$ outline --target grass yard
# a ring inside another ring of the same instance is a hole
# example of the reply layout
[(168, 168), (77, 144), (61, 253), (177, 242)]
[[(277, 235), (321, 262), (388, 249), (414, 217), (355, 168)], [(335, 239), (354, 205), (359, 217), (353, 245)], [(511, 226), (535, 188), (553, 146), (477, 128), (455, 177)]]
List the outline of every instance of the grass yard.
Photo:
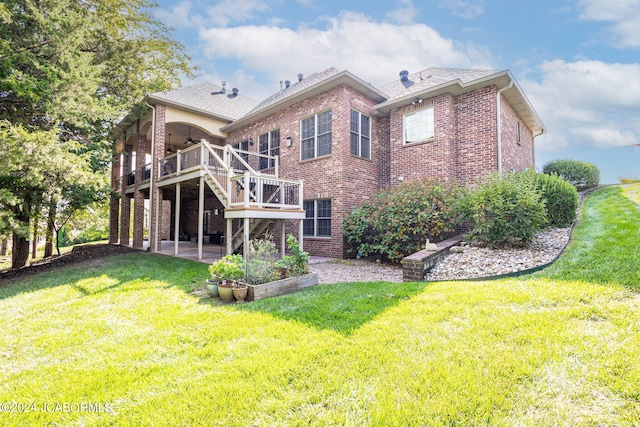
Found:
[(315, 286), (295, 294), (241, 305), (217, 305), (187, 294), (207, 275), (207, 265), (149, 254), (109, 257), (96, 264), (76, 266), (0, 286), (0, 425), (129, 426), (165, 425), (194, 426), (344, 426), (555, 426), (638, 425), (640, 415), (640, 277), (636, 267), (640, 252), (640, 205), (623, 196), (619, 188), (605, 188), (588, 197), (571, 245), (555, 266), (531, 276), (487, 282), (398, 283), (358, 283)]

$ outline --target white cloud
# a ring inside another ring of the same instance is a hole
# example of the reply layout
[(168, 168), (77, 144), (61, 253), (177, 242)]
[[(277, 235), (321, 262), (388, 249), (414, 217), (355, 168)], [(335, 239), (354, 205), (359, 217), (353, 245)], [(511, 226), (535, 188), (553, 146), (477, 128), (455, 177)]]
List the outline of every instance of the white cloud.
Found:
[(413, 0), (398, 0), (399, 7), (393, 10), (386, 13), (386, 17), (390, 20), (397, 23), (404, 24), (411, 24), (415, 22), (415, 18), (419, 15), (419, 10), (413, 6)]
[(293, 81), (298, 73), (309, 74), (333, 66), (348, 70), (366, 81), (379, 85), (395, 79), (402, 68), (414, 72), (430, 66), (473, 67), (491, 68), (492, 55), (489, 51), (472, 45), (462, 45), (443, 37), (431, 27), (419, 23), (399, 25), (373, 21), (364, 15), (351, 12), (343, 12), (337, 16), (326, 18), (327, 26), (322, 29), (303, 27), (296, 29), (281, 28), (273, 26), (247, 26), (231, 28), (211, 28), (199, 31), (203, 52), (215, 63), (215, 59), (235, 59), (247, 74), (259, 73), (273, 81), (273, 86), (267, 91), (257, 86), (250, 88), (255, 91), (254, 97), (267, 96), (280, 88), (275, 85), (280, 80), (288, 79)]
[(205, 22), (203, 17), (197, 14), (191, 15), (192, 3), (189, 1), (184, 1), (178, 3), (169, 10), (159, 9), (156, 13), (156, 15), (160, 21), (171, 27), (178, 28), (184, 28), (196, 26), (203, 24)]
[(207, 14), (211, 23), (225, 27), (231, 22), (241, 22), (253, 18), (256, 12), (263, 12), (268, 10), (269, 6), (266, 1), (260, 0), (221, 0), (213, 6), (207, 8)]
[(636, 48), (640, 47), (640, 5), (640, 0), (580, 0), (578, 5), (581, 10), (578, 18), (586, 20), (611, 23), (610, 29), (616, 38), (616, 44), (622, 48)]
[(600, 61), (585, 61), (567, 62), (559, 60), (542, 63), (539, 68), (542, 73), (541, 81), (523, 81), (521, 85), (547, 127), (548, 134), (540, 137), (536, 140), (537, 148), (546, 151), (550, 151), (588, 146), (606, 148), (629, 145), (640, 141), (640, 118), (637, 113), (640, 103), (640, 64), (605, 63)]
[(484, 0), (477, 1), (461, 0), (437, 0), (438, 7), (444, 9), (448, 9), (455, 15), (467, 19), (472, 19), (484, 13)]

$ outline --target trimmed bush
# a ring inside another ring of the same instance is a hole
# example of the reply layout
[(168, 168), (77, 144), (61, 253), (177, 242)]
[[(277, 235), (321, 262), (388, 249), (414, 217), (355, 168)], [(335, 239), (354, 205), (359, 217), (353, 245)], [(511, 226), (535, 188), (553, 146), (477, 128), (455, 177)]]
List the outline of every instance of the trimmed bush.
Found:
[(424, 248), (426, 239), (438, 242), (454, 232), (457, 220), (457, 214), (454, 209), (455, 201), (462, 191), (457, 184), (443, 181), (425, 180), (404, 183), (375, 195), (372, 202), (365, 203), (353, 211), (342, 223), (348, 241), (362, 256), (379, 255), (393, 262), (399, 262), (403, 257)]
[(549, 175), (554, 174), (571, 183), (578, 191), (595, 187), (599, 185), (600, 173), (599, 169), (594, 165), (590, 163), (572, 160), (555, 160), (548, 163), (543, 166), (543, 173)]
[(468, 235), (469, 240), (480, 245), (492, 247), (516, 247), (523, 246), (530, 242), (534, 235), (546, 225), (547, 221), (544, 201), (534, 179), (535, 175), (529, 172), (512, 174), (503, 178), (493, 175), (474, 189), (467, 192), (461, 200), (459, 207), (462, 218), (470, 224), (471, 230)]
[(537, 187), (545, 201), (545, 205), (548, 224), (551, 227), (568, 227), (575, 220), (578, 204), (578, 193), (575, 187), (570, 183), (555, 175), (539, 174), (535, 174)]

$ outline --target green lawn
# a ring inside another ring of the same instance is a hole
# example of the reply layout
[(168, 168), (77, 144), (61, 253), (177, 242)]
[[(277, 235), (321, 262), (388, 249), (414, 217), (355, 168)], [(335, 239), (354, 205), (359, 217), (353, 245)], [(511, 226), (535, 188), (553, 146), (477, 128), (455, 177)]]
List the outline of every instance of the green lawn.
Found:
[[(67, 268), (53, 274), (35, 276), (0, 288), (0, 410), (16, 410), (0, 413), (0, 425), (143, 426), (151, 425), (290, 426), (406, 426), (439, 425), (556, 426), (637, 425), (640, 415), (640, 280), (636, 267), (640, 240), (640, 206), (621, 195), (619, 188), (607, 188), (588, 197), (570, 248), (554, 266), (535, 275), (491, 282), (393, 283), (361, 283), (316, 286), (296, 294), (242, 305), (218, 305), (188, 294), (206, 275), (207, 265), (144, 253), (112, 257), (88, 267)], [(18, 413), (23, 404), (34, 402), (36, 412)], [(96, 413), (96, 406), (109, 412)]]

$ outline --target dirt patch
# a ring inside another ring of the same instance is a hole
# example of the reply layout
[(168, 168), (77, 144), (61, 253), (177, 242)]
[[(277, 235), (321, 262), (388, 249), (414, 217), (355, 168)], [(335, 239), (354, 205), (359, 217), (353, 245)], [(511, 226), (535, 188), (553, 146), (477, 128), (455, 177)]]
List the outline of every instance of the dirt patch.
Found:
[(15, 279), (34, 274), (45, 272), (68, 265), (85, 261), (94, 260), (113, 255), (135, 252), (140, 252), (129, 247), (109, 244), (91, 244), (74, 247), (71, 252), (65, 254), (52, 256), (48, 258), (35, 261), (32, 265), (17, 269), (11, 269), (0, 272), (0, 281), (11, 279)]

